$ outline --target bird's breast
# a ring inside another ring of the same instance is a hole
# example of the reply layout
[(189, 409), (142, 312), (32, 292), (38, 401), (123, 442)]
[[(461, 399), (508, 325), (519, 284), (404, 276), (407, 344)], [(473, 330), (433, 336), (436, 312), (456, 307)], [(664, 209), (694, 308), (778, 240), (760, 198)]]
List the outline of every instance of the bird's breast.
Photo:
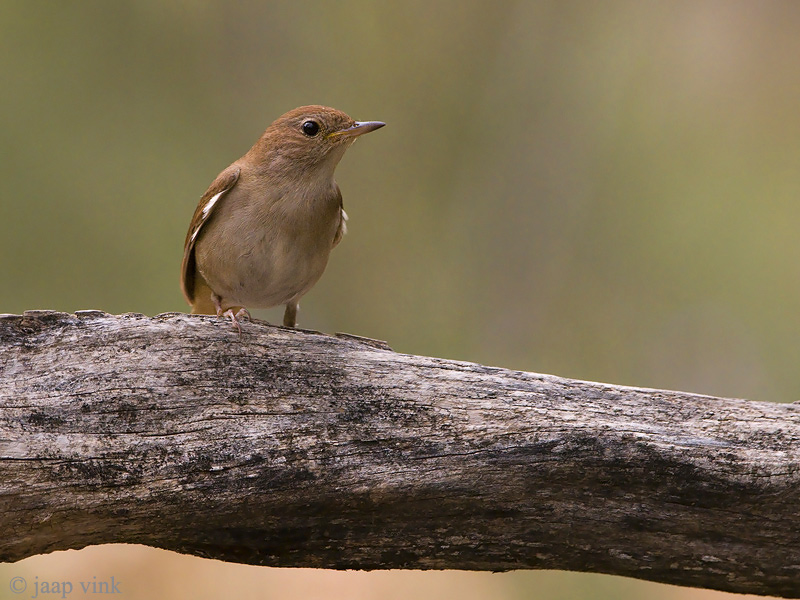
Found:
[(208, 229), (198, 241), (196, 250), (198, 268), (213, 291), (223, 298), (223, 305), (265, 308), (296, 300), (310, 289), (321, 276), (326, 266), (340, 219), (340, 196), (332, 193), (327, 197), (309, 198), (306, 194), (299, 197), (285, 196), (275, 200), (266, 199), (260, 202), (242, 202), (235, 195), (208, 224)]

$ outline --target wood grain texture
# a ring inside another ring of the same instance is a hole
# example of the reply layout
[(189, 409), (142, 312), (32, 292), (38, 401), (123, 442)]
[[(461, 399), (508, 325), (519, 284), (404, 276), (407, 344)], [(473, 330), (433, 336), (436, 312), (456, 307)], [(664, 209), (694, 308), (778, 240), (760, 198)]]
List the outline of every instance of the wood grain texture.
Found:
[(112, 542), (138, 543), (217, 559), (262, 565), (370, 569), (561, 569), (615, 574), (675, 584), (800, 598), (800, 407), (593, 383), (393, 352), (372, 341), (244, 322), (241, 341), (226, 320), (196, 315), (110, 315), (90, 310), (73, 314), (32, 311), (0, 317), (0, 561), (16, 561), (38, 553)]

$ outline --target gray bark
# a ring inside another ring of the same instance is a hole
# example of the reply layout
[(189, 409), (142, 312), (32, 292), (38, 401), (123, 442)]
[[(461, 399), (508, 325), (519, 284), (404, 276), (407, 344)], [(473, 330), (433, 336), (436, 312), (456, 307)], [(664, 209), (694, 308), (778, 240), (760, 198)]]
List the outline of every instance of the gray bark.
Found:
[(800, 407), (593, 383), (393, 352), (372, 341), (244, 322), (241, 340), (226, 320), (181, 314), (113, 316), (91, 310), (72, 314), (33, 311), (0, 319), (0, 561), (16, 561), (35, 554), (112, 542), (137, 543), (224, 560), (262, 565), (368, 569), (560, 569), (606, 573), (719, 590), (800, 598)]

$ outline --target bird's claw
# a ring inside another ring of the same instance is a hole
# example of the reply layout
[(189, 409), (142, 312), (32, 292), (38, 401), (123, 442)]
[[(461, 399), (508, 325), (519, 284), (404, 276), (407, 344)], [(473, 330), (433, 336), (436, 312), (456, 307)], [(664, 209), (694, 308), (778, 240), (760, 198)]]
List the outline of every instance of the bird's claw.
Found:
[(246, 316), (248, 320), (253, 320), (249, 312), (246, 308), (240, 308), (235, 314), (231, 308), (223, 312), (218, 316), (230, 317), (232, 323), (236, 329), (239, 337), (241, 338), (242, 334), (242, 330), (239, 321), (239, 319)]
[(230, 317), (232, 323), (236, 329), (239, 337), (241, 338), (242, 330), (239, 322), (239, 318), (246, 316), (248, 320), (252, 320), (251, 314), (249, 312), (245, 307), (240, 307), (238, 311), (234, 313), (232, 308), (223, 311), (221, 303), (221, 298), (216, 294), (212, 294), (211, 298), (214, 304), (216, 310), (217, 316), (226, 317)]

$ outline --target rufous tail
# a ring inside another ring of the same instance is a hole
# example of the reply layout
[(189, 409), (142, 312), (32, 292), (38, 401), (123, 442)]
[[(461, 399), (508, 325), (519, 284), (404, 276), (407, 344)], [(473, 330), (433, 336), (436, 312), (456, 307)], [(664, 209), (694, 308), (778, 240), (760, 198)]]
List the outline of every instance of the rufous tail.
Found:
[(198, 273), (195, 280), (194, 291), (191, 314), (201, 314), (216, 315), (217, 311), (212, 300), (212, 291)]

